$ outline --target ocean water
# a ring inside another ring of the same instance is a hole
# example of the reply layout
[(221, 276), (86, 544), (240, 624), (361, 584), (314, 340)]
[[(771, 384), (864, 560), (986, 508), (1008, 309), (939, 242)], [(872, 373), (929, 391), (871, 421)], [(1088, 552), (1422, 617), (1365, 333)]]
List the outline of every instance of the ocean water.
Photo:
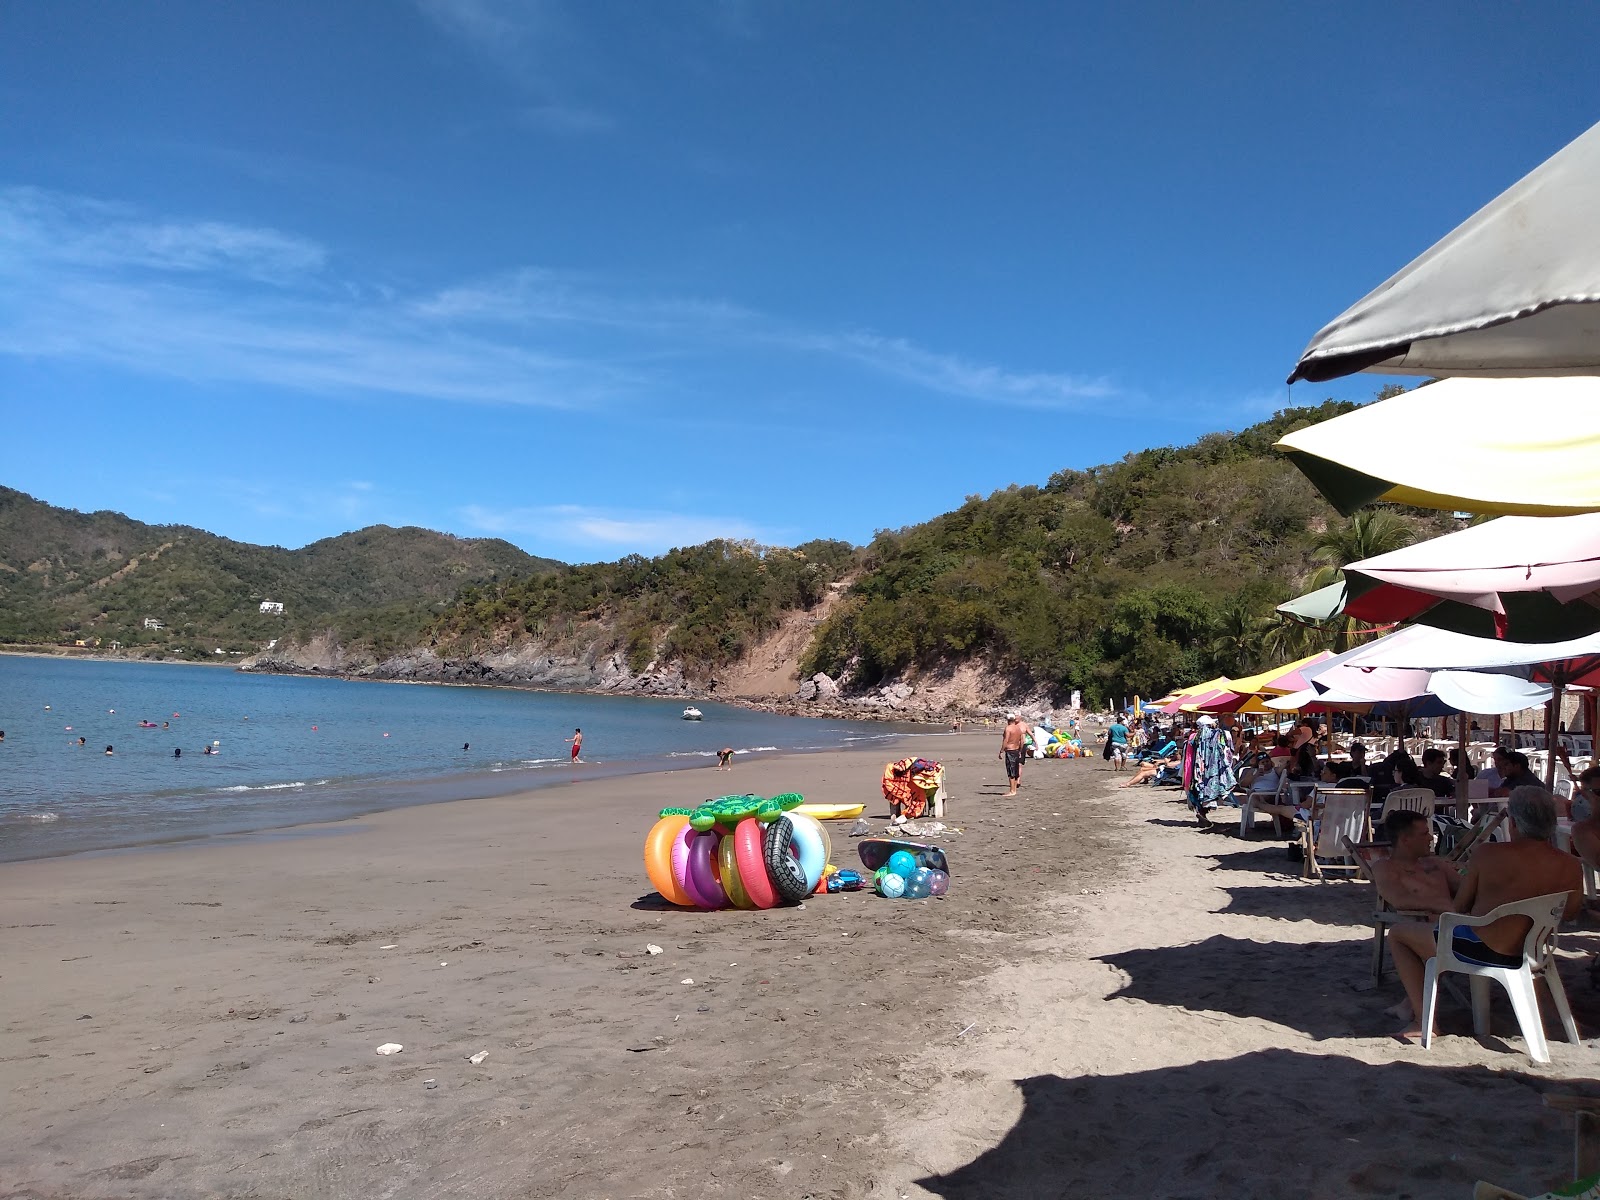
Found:
[[(508, 793), (548, 783), (706, 764), (725, 745), (742, 757), (777, 751), (834, 749), (928, 731), (926, 727), (788, 717), (699, 702), (704, 721), (684, 722), (682, 701), (432, 685), (395, 685), (315, 678), (240, 674), (222, 667), (0, 656), (0, 862), (278, 828), (415, 804)], [(582, 765), (571, 766), (566, 739), (580, 726), (584, 734)], [(707, 773), (708, 796), (737, 783)]]

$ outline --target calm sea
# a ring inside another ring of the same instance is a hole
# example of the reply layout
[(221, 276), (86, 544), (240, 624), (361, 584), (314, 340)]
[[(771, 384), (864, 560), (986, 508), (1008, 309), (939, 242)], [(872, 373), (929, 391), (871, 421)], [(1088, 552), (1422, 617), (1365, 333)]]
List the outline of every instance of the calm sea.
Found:
[[(777, 751), (834, 749), (928, 730), (918, 727), (786, 717), (702, 702), (703, 722), (682, 721), (683, 701), (425, 685), (395, 685), (312, 678), (252, 675), (194, 666), (0, 656), (0, 862), (284, 827), (414, 804), (508, 793), (547, 783), (704, 764), (726, 745), (742, 756)], [(564, 738), (582, 727), (584, 766), (572, 767)], [(707, 795), (717, 794), (722, 776), (707, 773)]]

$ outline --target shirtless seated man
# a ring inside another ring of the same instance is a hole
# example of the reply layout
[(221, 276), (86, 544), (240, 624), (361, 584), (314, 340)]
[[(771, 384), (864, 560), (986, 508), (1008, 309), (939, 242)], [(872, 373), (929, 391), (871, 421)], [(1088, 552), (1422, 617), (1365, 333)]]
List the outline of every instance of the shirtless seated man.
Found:
[(1455, 866), (1432, 853), (1433, 833), (1431, 822), (1420, 812), (1398, 810), (1390, 813), (1383, 823), (1391, 844), (1390, 856), (1372, 863), (1372, 875), (1380, 896), (1398, 911), (1425, 913), (1434, 918), (1445, 912), (1452, 911), (1461, 876)]
[[(1579, 859), (1552, 844), (1558, 818), (1553, 797), (1539, 785), (1523, 785), (1512, 789), (1507, 806), (1512, 825), (1512, 841), (1478, 845), (1454, 899), (1452, 911), (1480, 916), (1503, 904), (1561, 892), (1568, 894), (1565, 917), (1573, 918), (1582, 906), (1582, 873)], [(1425, 962), (1436, 954), (1436, 926), (1418, 923), (1395, 926), (1388, 934), (1397, 970), (1406, 991), (1410, 1009), (1407, 1027), (1396, 1036), (1406, 1042), (1421, 1042), (1420, 1016)], [(1522, 944), (1529, 927), (1526, 917), (1509, 917), (1482, 928), (1455, 932), (1453, 950), (1459, 957), (1490, 966), (1519, 966)]]

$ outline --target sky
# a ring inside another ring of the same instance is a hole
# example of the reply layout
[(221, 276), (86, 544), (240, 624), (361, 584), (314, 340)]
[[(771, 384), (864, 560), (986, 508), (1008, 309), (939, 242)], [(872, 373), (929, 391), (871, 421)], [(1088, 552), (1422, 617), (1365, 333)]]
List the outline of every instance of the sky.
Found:
[(1370, 376), (1288, 389), (1283, 380), (1316, 330), (1600, 117), (1600, 6), (1431, 3), (1079, 5), (931, 0), (400, 0), (102, 3), (85, 0), (10, 0), (0, 8), (0, 482), (59, 505), (200, 526), (241, 540), (295, 546), (374, 522), (497, 537), (566, 562), (604, 560), (727, 536), (783, 545), (828, 536), (856, 542), (956, 507), (967, 497), (1251, 423), (1288, 404), (1371, 397), (1383, 381)]

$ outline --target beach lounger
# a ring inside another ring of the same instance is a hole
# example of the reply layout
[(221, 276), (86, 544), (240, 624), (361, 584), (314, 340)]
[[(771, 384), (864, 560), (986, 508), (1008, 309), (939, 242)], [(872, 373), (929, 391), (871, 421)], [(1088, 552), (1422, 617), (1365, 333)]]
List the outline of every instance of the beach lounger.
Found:
[[(1507, 992), (1533, 1062), (1543, 1064), (1550, 1061), (1533, 975), (1543, 977), (1569, 1043), (1580, 1044), (1580, 1039), (1555, 962), (1555, 937), (1570, 893), (1561, 892), (1503, 905), (1480, 917), (1448, 912), (1439, 919), (1438, 951), (1426, 964), (1423, 984), (1422, 1045), (1425, 1050), (1431, 1046), (1440, 975), (1447, 973), (1466, 974), (1470, 980), (1475, 1033), (1480, 1039), (1490, 1036), (1490, 982), (1499, 983)], [(1457, 954), (1455, 932), (1483, 927), (1508, 916), (1525, 916), (1532, 922), (1523, 942), (1521, 960), (1518, 966), (1488, 965)]]
[(1370, 816), (1367, 791), (1363, 788), (1317, 788), (1311, 796), (1311, 820), (1299, 820), (1304, 856), (1302, 877), (1325, 879), (1328, 871), (1347, 871), (1358, 874), (1365, 868), (1347, 853), (1346, 842), (1362, 843), (1369, 840)]

